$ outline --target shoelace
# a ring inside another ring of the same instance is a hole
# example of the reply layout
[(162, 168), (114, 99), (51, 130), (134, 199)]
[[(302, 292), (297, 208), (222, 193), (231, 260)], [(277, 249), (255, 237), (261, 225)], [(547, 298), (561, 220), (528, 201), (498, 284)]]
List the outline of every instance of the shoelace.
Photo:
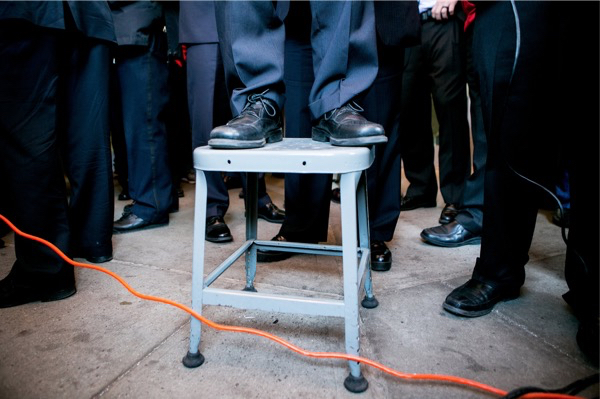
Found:
[(347, 109), (349, 109), (351, 113), (357, 114), (364, 111), (364, 109), (355, 102), (351, 101), (339, 108), (337, 108), (333, 110), (328, 113), (324, 114), (324, 119), (327, 120), (331, 119), (331, 117), (335, 114), (340, 113)]
[(259, 116), (252, 107), (255, 103), (260, 103), (267, 114), (273, 118), (276, 114), (276, 109), (269, 101), (265, 101), (266, 98), (263, 96), (269, 91), (268, 89), (261, 93), (256, 93), (251, 95), (247, 98), (247, 102), (241, 113), (239, 117), (245, 114), (251, 114), (257, 117)]

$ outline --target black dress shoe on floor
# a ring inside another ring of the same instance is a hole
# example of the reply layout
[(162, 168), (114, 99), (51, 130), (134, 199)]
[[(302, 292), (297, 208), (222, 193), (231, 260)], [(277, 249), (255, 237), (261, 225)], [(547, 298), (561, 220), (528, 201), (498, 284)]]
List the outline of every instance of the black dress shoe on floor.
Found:
[(44, 283), (30, 283), (16, 277), (13, 270), (4, 279), (0, 281), (0, 308), (5, 308), (17, 306), (32, 302), (47, 302), (65, 299), (75, 294), (76, 290), (74, 277), (54, 276), (50, 276), (44, 279)]
[(445, 247), (456, 247), (466, 245), (480, 244), (481, 240), (481, 236), (477, 234), (472, 233), (459, 223), (456, 220), (448, 224), (424, 229), (420, 235), (423, 240), (430, 244)]
[(281, 224), (285, 219), (285, 211), (276, 207), (278, 206), (271, 202), (266, 205), (262, 207), (258, 208), (258, 218), (266, 220), (268, 222)]
[(206, 230), (205, 239), (211, 242), (218, 243), (231, 242), (233, 239), (230, 230), (224, 221), (223, 216), (213, 216), (206, 219)]
[[(257, 250), (257, 262), (274, 262), (284, 260), (289, 258), (296, 253), (290, 252), (281, 251), (273, 250), (268, 250), (264, 251), (260, 250)], [(270, 241), (286, 242), (288, 241), (285, 237), (280, 234), (278, 234)]]
[(383, 241), (373, 241), (370, 246), (371, 252), (371, 269), (375, 271), (386, 271), (390, 270), (392, 262), (392, 255), (390, 250)]
[(350, 102), (340, 107), (328, 112), (323, 115), (312, 129), (312, 139), (316, 141), (323, 142), (329, 141), (332, 145), (339, 146), (362, 146), (383, 143), (387, 142), (384, 129), (381, 125), (369, 121), (358, 113), (364, 110), (354, 102)]
[(439, 219), (439, 224), (444, 225), (450, 223), (454, 221), (458, 213), (458, 209), (456, 208), (454, 204), (446, 204), (442, 211), (441, 212)]
[(478, 317), (490, 313), (493, 308), (498, 302), (511, 300), (519, 297), (520, 288), (510, 288), (492, 285), (480, 282), (471, 278), (468, 282), (453, 290), (447, 297), (442, 307), (447, 311), (454, 314), (467, 317)]
[(137, 216), (129, 210), (126, 212), (124, 212), (121, 218), (114, 222), (113, 229), (113, 234), (120, 234), (144, 230), (154, 228), (160, 227), (168, 225), (169, 222), (167, 217), (155, 222), (145, 220)]
[(276, 103), (268, 98), (264, 97), (265, 92), (258, 94), (253, 94), (248, 97), (245, 107), (239, 115), (231, 120), (225, 125), (216, 127), (211, 131), (208, 143), (212, 148), (233, 149), (242, 149), (263, 147), (267, 143), (274, 143), (282, 140), (282, 125), (280, 112)]
[(131, 199), (128, 192), (122, 191), (118, 196), (118, 200), (121, 201), (126, 201)]
[(89, 256), (84, 258), (88, 261), (88, 262), (97, 264), (102, 263), (108, 262), (112, 260), (113, 259), (112, 255), (105, 255), (103, 256)]
[(421, 208), (429, 208), (437, 206), (435, 198), (431, 200), (424, 196), (417, 196), (413, 197), (409, 196), (403, 196), (401, 200), (401, 208), (400, 206), (401, 211), (407, 211), (416, 209)]
[(341, 191), (339, 187), (337, 188), (332, 189), (331, 196), (331, 201), (335, 203), (340, 204), (341, 202)]

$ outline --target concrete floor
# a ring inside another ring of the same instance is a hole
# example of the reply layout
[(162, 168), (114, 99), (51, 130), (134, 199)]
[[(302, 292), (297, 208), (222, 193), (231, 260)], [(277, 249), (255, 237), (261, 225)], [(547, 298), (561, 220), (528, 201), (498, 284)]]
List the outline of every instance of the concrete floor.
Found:
[[(136, 299), (111, 277), (90, 269), (77, 269), (78, 294), (68, 299), (49, 303), (36, 303), (0, 310), (0, 398), (285, 398), (493, 398), (497, 396), (475, 389), (446, 383), (399, 380), (363, 365), (363, 372), (371, 385), (364, 394), (347, 393), (342, 383), (348, 372), (346, 361), (306, 359), (262, 338), (204, 328), (201, 350), (207, 361), (198, 369), (187, 369), (180, 363), (188, 348), (189, 318), (183, 311), (166, 305)], [(432, 247), (419, 240), (421, 229), (435, 225), (443, 202), (438, 198), (439, 207), (403, 212), (393, 241), (389, 243), (395, 261), (390, 272), (374, 273), (374, 289), (380, 304), (375, 310), (361, 309), (361, 354), (405, 373), (449, 374), (471, 379), (508, 391), (525, 385), (557, 388), (599, 371), (585, 359), (575, 343), (577, 320), (560, 296), (567, 291), (563, 273), (565, 247), (558, 228), (550, 222), (550, 212), (540, 212), (527, 268), (527, 279), (520, 298), (498, 305), (490, 315), (474, 319), (457, 318), (443, 311), (441, 305), (448, 292), (469, 278), (480, 246), (468, 246), (455, 249)], [(137, 290), (150, 295), (161, 296), (189, 305), (191, 281), (194, 185), (185, 183), (180, 212), (172, 215), (169, 227), (114, 236), (114, 261), (101, 265), (121, 275)], [(220, 323), (265, 329), (311, 351), (344, 351), (342, 319), (247, 311), (220, 307), (206, 307), (203, 315)], [(260, 265), (256, 283), (258, 290), (301, 294), (330, 293), (332, 297), (341, 297), (341, 258), (301, 255), (282, 262)], [(243, 201), (231, 190), (232, 205), (226, 219), (235, 237), (234, 244), (207, 244), (207, 267), (220, 263), (242, 241), (244, 234)], [(332, 203), (328, 243), (340, 244), (340, 206)], [(0, 250), (0, 278), (7, 274), (14, 260), (13, 238), (9, 234), (6, 248)], [(243, 266), (237, 264), (214, 284), (243, 287)], [(277, 205), (283, 205), (283, 180), (269, 177), (269, 192)], [(269, 239), (277, 233), (279, 226), (260, 220), (258, 238)], [(583, 393), (587, 397), (599, 395), (597, 385)], [(125, 203), (116, 201), (115, 217), (119, 216)]]

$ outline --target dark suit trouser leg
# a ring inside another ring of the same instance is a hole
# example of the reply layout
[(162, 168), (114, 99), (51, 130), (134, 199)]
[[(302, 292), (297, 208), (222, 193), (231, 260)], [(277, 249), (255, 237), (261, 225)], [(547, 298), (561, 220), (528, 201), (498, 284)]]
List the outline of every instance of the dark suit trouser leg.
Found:
[(245, 105), (247, 96), (253, 93), (261, 93), (268, 89), (266, 97), (276, 102), (281, 110), (284, 102), (283, 69), (285, 30), (282, 22), (275, 13), (275, 7), (271, 1), (248, 1), (232, 2), (215, 2), (215, 12), (220, 43), (220, 47), (225, 71), (225, 78), (229, 92), (231, 92), (231, 103), (234, 116), (239, 114)]
[(409, 183), (406, 193), (406, 197), (415, 197), (424, 196), (430, 199), (436, 199), (438, 187), (434, 164), (434, 153), (433, 134), (431, 124), (431, 100), (425, 70), (425, 55), (423, 45), (405, 49), (404, 67), (399, 125), (399, 135), (401, 155), (405, 175)]
[(470, 231), (476, 234), (480, 234), (482, 229), (483, 211), (484, 183), (487, 154), (487, 141), (483, 121), (482, 107), (479, 83), (473, 63), (472, 50), (472, 29), (465, 34), (466, 48), (466, 52), (467, 80), (469, 88), (471, 127), (471, 131), (473, 143), (473, 169), (472, 173), (466, 181), (461, 202), (458, 204), (459, 208), (459, 212), (456, 218), (458, 222)]
[(112, 255), (112, 231), (114, 211), (114, 202), (109, 123), (109, 74), (110, 56), (108, 44), (88, 39), (76, 39), (71, 42), (66, 59), (66, 74), (64, 85), (65, 107), (60, 110), (62, 121), (60, 134), (63, 135), (63, 160), (71, 187), (69, 218), (71, 228), (74, 254), (87, 257)]
[(426, 22), (423, 26), (423, 39), (427, 44), (427, 54), (431, 84), (431, 92), (439, 125), (439, 184), (441, 193), (445, 203), (460, 204), (465, 182), (471, 171), (469, 128), (467, 116), (467, 108), (464, 42), (463, 26), (459, 20), (455, 18), (444, 23)]
[[(522, 286), (525, 276), (524, 267), (528, 260), (528, 252), (534, 231), (538, 207), (542, 193), (534, 186), (516, 175), (515, 171), (537, 181), (554, 176), (551, 162), (554, 157), (544, 143), (553, 143), (552, 134), (556, 128), (546, 115), (558, 112), (554, 87), (547, 84), (555, 74), (552, 69), (555, 64), (555, 54), (552, 49), (555, 42), (551, 23), (539, 24), (534, 22), (549, 16), (550, 3), (517, 2), (521, 23), (521, 54), (525, 55), (526, 62), (517, 63), (512, 77), (515, 49), (514, 15), (510, 3), (498, 2), (478, 14), (478, 23), (475, 27), (474, 49), (481, 86), (484, 121), (488, 135), (488, 153), (485, 182), (483, 225), (480, 261), (476, 266), (472, 276), (478, 280), (515, 287)], [(499, 30), (496, 26), (504, 26), (508, 29)], [(515, 202), (515, 192), (519, 199)]]
[[(327, 235), (329, 219), (332, 175), (285, 174), (285, 194), (286, 218), (280, 230), (280, 234), (293, 241), (305, 241), (322, 242), (327, 240)], [(287, 39), (285, 54), (285, 81), (288, 95), (286, 97), (286, 137), (299, 138), (311, 138), (311, 119), (308, 107), (308, 98), (314, 77), (312, 67), (309, 37), (305, 36), (295, 40)]]
[(325, 113), (343, 105), (368, 89), (376, 78), (377, 72), (377, 50), (374, 9), (372, 2), (358, 2), (352, 1), (328, 2), (310, 1), (312, 21), (311, 43), (314, 57), (313, 61), (314, 81), (309, 98), (309, 106), (312, 118), (317, 119)]
[(568, 153), (571, 201), (571, 214), (565, 270), (565, 276), (569, 291), (564, 297), (573, 308), (580, 320), (591, 318), (590, 322), (597, 324), (599, 312), (599, 253), (598, 249), (599, 237), (599, 162), (598, 158), (599, 138), (597, 133), (599, 129), (598, 111), (600, 107), (599, 102), (599, 59), (598, 55), (599, 43), (599, 31), (597, 17), (600, 8), (597, 2), (586, 2), (569, 9), (570, 13), (569, 18), (562, 28), (561, 53), (565, 61), (561, 70), (562, 86), (559, 96), (566, 100), (562, 115), (561, 131), (571, 139)]
[[(187, 56), (187, 72), (188, 100), (192, 130), (192, 148), (207, 145), (210, 133), (213, 127), (220, 124), (225, 124), (231, 116), (228, 104), (224, 99), (223, 95), (219, 95), (218, 90), (225, 91), (223, 77), (218, 71), (222, 66), (219, 62), (219, 47), (217, 43), (208, 43), (189, 46)], [(207, 217), (225, 215), (229, 206), (229, 194), (220, 172), (205, 172), (208, 190), (207, 195)], [(215, 99), (220, 99), (220, 103), (215, 103)], [(219, 75), (221, 79), (217, 80)]]
[[(55, 129), (56, 107), (56, 82), (59, 72), (57, 53), (62, 44), (56, 34), (49, 30), (33, 30), (28, 26), (24, 27), (19, 23), (10, 24), (5, 21), (0, 28), (0, 57), (4, 60), (20, 60), (20, 62), (0, 62), (0, 170), (4, 180), (8, 205), (8, 216), (17, 227), (25, 232), (46, 239), (66, 253), (69, 249), (69, 231), (65, 185), (59, 158), (59, 149)], [(11, 273), (22, 273), (33, 278), (64, 273), (73, 278), (73, 267), (67, 264), (49, 249), (39, 243), (15, 236), (16, 261)]]
[(172, 203), (172, 184), (168, 154), (168, 146), (164, 112), (168, 101), (166, 60), (154, 52), (152, 47), (147, 49), (136, 46), (130, 49), (119, 48), (118, 71), (122, 97), (123, 117), (127, 151), (130, 196), (135, 202), (132, 210), (135, 215), (149, 221), (161, 221), (168, 217), (169, 209)]
[(369, 217), (370, 237), (372, 241), (388, 241), (392, 240), (397, 222), (400, 214), (401, 192), (401, 166), (398, 127), (398, 119), (400, 103), (404, 49), (400, 48), (387, 47), (378, 41), (379, 65), (379, 70), (377, 78), (363, 100), (364, 115), (368, 120), (381, 124), (384, 128), (389, 141), (385, 144), (375, 146), (376, 153), (374, 162), (367, 171)]

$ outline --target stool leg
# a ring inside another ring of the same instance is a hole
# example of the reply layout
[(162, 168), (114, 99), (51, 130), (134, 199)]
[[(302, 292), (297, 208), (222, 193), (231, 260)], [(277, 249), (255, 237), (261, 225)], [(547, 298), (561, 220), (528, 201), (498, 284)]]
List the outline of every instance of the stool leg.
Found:
[[(360, 347), (359, 340), (359, 317), (358, 294), (359, 288), (357, 246), (357, 221), (356, 192), (360, 172), (342, 174), (340, 180), (341, 205), (343, 273), (344, 287), (345, 329), (346, 354), (358, 355)], [(350, 391), (356, 393), (365, 391), (368, 387), (368, 381), (361, 375), (360, 366), (357, 362), (349, 361), (350, 374), (344, 382), (344, 386)]]
[[(194, 221), (193, 252), (192, 289), (192, 309), (201, 315), (204, 283), (204, 263), (205, 241), (206, 218), (207, 202), (207, 185), (204, 171), (196, 170), (195, 211)], [(199, 352), (199, 348), (201, 337), (201, 322), (192, 316), (190, 330), (190, 341), (189, 350), (186, 356), (182, 359), (182, 363), (189, 368), (197, 367), (203, 364), (204, 360), (203, 355)]]
[[(368, 214), (367, 178), (366, 171), (363, 171), (357, 187), (357, 201), (358, 223), (360, 247), (370, 249), (370, 236)], [(364, 285), (365, 295), (361, 303), (364, 308), (372, 309), (378, 306), (378, 302), (373, 293), (371, 272), (370, 263), (370, 251), (367, 258), (368, 266), (365, 271), (365, 281)]]
[[(258, 220), (258, 173), (247, 173), (247, 183), (245, 199), (246, 215), (246, 240), (257, 240)], [(256, 246), (252, 245), (246, 253), (245, 255), (246, 287), (242, 290), (246, 291), (257, 292), (253, 284), (256, 273), (257, 253)]]

